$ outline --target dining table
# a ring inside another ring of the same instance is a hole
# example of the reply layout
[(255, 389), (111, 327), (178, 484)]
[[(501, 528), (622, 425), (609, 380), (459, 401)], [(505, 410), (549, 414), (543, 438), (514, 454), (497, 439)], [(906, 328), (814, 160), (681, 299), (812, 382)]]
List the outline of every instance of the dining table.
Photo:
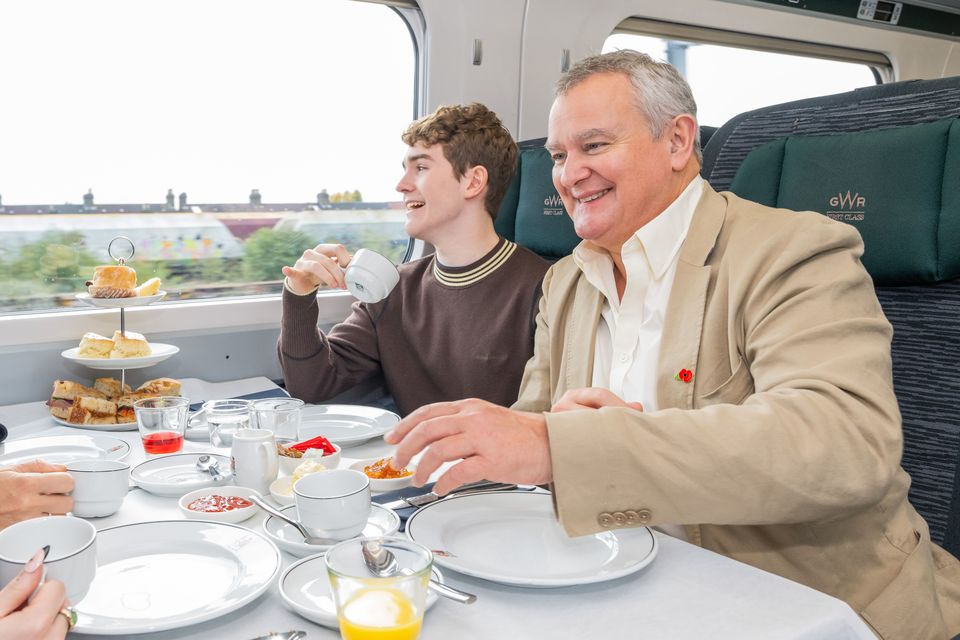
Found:
[[(468, 576), (444, 567), (443, 574), (446, 583), (479, 596), (470, 606), (440, 598), (425, 614), (421, 639), (481, 639), (614, 638), (725, 639), (762, 638), (766, 640), (865, 640), (877, 637), (845, 602), (800, 584), (715, 553), (654, 530), (657, 546), (656, 559), (637, 572), (613, 580), (553, 588), (518, 587)], [(339, 631), (310, 622), (284, 605), (275, 576), (263, 595), (239, 609), (210, 620), (178, 628), (134, 636), (159, 640), (206, 638), (248, 640), (273, 632), (303, 630), (310, 639), (338, 638)], [(43, 401), (0, 407), (0, 422), (9, 428), (8, 442), (34, 437), (85, 434), (109, 435), (131, 444), (127, 461), (132, 467), (146, 459), (137, 431), (98, 432), (55, 424)], [(118, 512), (108, 517), (89, 519), (99, 530), (135, 523), (184, 519), (175, 499), (136, 489), (130, 491)], [(249, 379), (212, 383), (196, 379), (183, 379), (183, 394), (193, 400), (237, 397), (278, 389), (268, 378)], [(340, 469), (355, 461), (390, 455), (393, 448), (379, 438), (341, 450)], [(229, 454), (229, 449), (218, 449), (203, 441), (186, 440), (183, 452)], [(239, 524), (259, 533), (265, 516), (262, 512)], [(299, 559), (281, 551), (281, 572)], [(70, 638), (92, 638), (96, 636), (73, 632)]]

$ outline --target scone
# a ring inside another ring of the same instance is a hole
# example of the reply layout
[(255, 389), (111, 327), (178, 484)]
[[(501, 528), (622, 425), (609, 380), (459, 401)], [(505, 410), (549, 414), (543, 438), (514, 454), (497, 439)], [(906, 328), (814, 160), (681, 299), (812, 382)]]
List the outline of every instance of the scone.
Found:
[(80, 343), (78, 354), (81, 358), (108, 358), (114, 347), (114, 342), (110, 339), (93, 332), (87, 332), (83, 337)]
[(143, 335), (129, 331), (123, 334), (118, 330), (114, 332), (113, 341), (113, 348), (110, 354), (110, 358), (130, 358), (143, 357), (151, 355), (151, 348)]
[(135, 270), (125, 265), (105, 265), (95, 267), (93, 280), (87, 283), (89, 295), (94, 298), (123, 298), (136, 296), (136, 284), (137, 276)]

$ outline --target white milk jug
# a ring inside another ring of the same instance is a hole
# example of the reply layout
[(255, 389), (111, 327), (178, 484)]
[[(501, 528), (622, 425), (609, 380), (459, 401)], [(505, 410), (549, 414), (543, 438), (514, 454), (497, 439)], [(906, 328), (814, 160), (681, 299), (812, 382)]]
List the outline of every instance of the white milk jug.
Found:
[(269, 494), (269, 484), (277, 478), (279, 462), (274, 435), (272, 431), (260, 429), (241, 429), (234, 434), (231, 452), (231, 468), (235, 475), (235, 485), (254, 489), (264, 496)]

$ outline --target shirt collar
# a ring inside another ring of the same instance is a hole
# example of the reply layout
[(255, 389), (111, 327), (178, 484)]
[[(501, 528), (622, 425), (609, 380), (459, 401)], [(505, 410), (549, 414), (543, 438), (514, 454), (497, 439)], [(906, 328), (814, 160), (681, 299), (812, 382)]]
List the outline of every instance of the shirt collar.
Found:
[[(624, 244), (623, 251), (625, 261), (628, 253), (644, 255), (652, 274), (657, 279), (662, 278), (676, 257), (685, 239), (694, 212), (702, 194), (704, 181), (700, 176), (696, 176), (678, 197), (661, 213), (634, 233), (632, 237)], [(578, 267), (586, 273), (594, 272), (604, 266), (612, 270), (612, 261), (606, 251), (597, 247), (588, 241), (583, 241), (573, 250), (573, 258)]]

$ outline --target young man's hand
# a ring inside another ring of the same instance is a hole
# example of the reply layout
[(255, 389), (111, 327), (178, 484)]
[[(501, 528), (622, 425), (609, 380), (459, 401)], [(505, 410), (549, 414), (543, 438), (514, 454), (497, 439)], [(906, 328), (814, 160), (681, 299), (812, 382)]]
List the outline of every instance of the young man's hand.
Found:
[(350, 261), (352, 257), (343, 245), (337, 244), (319, 244), (315, 248), (306, 250), (293, 266), (283, 266), (282, 271), (286, 279), (285, 286), (293, 293), (300, 295), (306, 295), (314, 291), (321, 286), (346, 289), (343, 269)]

